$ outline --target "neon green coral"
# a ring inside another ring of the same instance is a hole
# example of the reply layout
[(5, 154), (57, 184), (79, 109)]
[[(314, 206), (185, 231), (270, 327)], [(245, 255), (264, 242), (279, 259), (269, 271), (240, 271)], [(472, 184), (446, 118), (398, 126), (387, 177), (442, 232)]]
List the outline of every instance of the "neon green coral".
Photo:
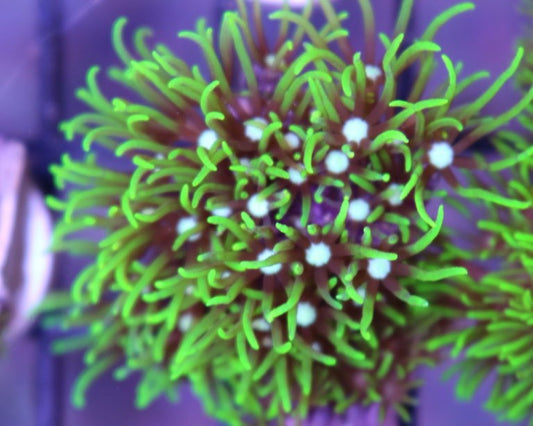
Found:
[[(447, 375), (458, 374), (457, 394), (460, 399), (470, 399), (482, 382), (494, 376), (491, 394), (484, 407), (497, 413), (500, 419), (515, 422), (527, 419), (533, 425), (533, 371), (530, 364), (533, 359), (533, 305), (532, 301), (533, 279), (533, 217), (531, 185), (532, 163), (527, 153), (531, 143), (518, 133), (504, 131), (494, 138), (494, 144), (498, 151), (498, 159), (487, 165), (486, 176), (470, 176), (471, 194), (483, 201), (484, 214), (477, 224), (481, 233), (472, 249), (477, 256), (469, 259), (472, 269), (477, 270), (475, 278), (462, 278), (456, 296), (460, 296), (458, 317), (468, 321), (468, 327), (460, 326), (452, 333), (433, 338), (428, 347), (432, 349), (453, 343), (451, 355), (465, 357), (451, 368)], [(524, 113), (523, 122), (531, 112), (529, 108)], [(491, 198), (486, 194), (499, 194)]]
[[(462, 358), (448, 371), (447, 376), (458, 374), (456, 393), (459, 398), (470, 399), (483, 381), (491, 381), (492, 391), (484, 407), (496, 413), (500, 420), (517, 422), (526, 420), (533, 426), (533, 305), (532, 301), (533, 281), (533, 197), (531, 181), (533, 170), (532, 152), (530, 140), (533, 128), (531, 124), (532, 108), (531, 101), (527, 95), (521, 102), (526, 106), (518, 117), (523, 127), (519, 131), (502, 131), (491, 141), (496, 150), (495, 160), (489, 163), (484, 162), (483, 172), (469, 174), (469, 187), (460, 189), (459, 194), (477, 202), (482, 218), (476, 223), (480, 234), (470, 245), (477, 256), (461, 255), (475, 275), (473, 278), (462, 277), (453, 298), (458, 298), (460, 302), (454, 303), (459, 323), (455, 331), (430, 339), (428, 348), (433, 349), (452, 344), (451, 355)], [(525, 48), (525, 60), (521, 65), (516, 76), (516, 84), (526, 93), (533, 83), (532, 74), (531, 33), (529, 29), (520, 42)], [(525, 1), (523, 12), (531, 15), (531, 2)], [(469, 323), (465, 329), (465, 318)]]
[[(392, 36), (379, 35), (386, 54), (377, 61), (372, 3), (360, 0), (365, 26), (365, 45), (353, 47), (342, 24), (347, 14), (335, 12), (329, 0), (319, 1), (327, 22), (319, 29), (310, 23), (312, 1), (299, 13), (285, 7), (268, 18), (279, 23), (278, 39), (271, 48), (266, 42), (259, 3), (254, 3), (252, 18), (243, 1), (238, 1), (238, 11), (225, 12), (219, 36), (200, 19), (194, 32), (181, 32), (179, 36), (194, 41), (203, 52), (208, 72), (189, 66), (163, 46), (148, 47), (145, 28), (135, 33), (133, 54), (123, 41), (124, 19), (116, 21), (112, 39), (124, 68), (111, 68), (110, 77), (133, 92), (132, 97), (107, 99), (97, 86), (98, 67), (89, 70), (86, 89), (80, 89), (77, 96), (93, 110), (73, 118), (62, 126), (68, 140), (80, 135), (85, 157), (76, 161), (67, 156), (52, 170), (59, 188), (74, 183), (65, 201), (52, 198), (49, 205), (64, 213), (56, 230), (54, 248), (95, 257), (73, 282), (68, 314), (60, 320), (64, 327), (88, 326), (85, 336), (71, 345), (68, 340), (61, 347), (85, 346), (88, 368), (78, 381), (73, 402), (83, 406), (85, 389), (97, 376), (114, 367), (117, 379), (141, 372), (137, 404), (144, 407), (161, 392), (171, 391), (180, 380), (189, 379), (211, 415), (240, 425), (249, 415), (261, 422), (293, 415), (304, 419), (311, 407), (331, 405), (340, 413), (353, 403), (380, 403), (383, 411), (393, 408), (405, 416), (409, 389), (417, 384), (411, 374), (419, 364), (434, 362), (424, 343), (426, 331), (413, 327), (414, 313), (429, 305), (415, 290), (435, 281), (450, 280), (466, 274), (466, 269), (446, 260), (437, 241), (447, 238), (442, 205), (435, 216), (428, 207), (444, 195), (432, 183), (438, 175), (457, 188), (456, 169), (463, 166), (461, 153), (475, 141), (518, 113), (533, 97), (533, 91), (508, 112), (480, 121), (482, 109), (514, 73), (524, 53), (520, 49), (510, 67), (474, 102), (457, 106), (455, 97), (482, 76), (459, 77), (460, 67), (443, 55), (432, 37), (453, 16), (474, 7), (470, 2), (457, 5), (436, 18), (419, 40), (407, 46), (403, 34), (413, 2), (404, 0)], [(396, 98), (399, 77), (410, 67), (415, 71), (415, 82), (406, 100)], [(449, 77), (434, 94), (425, 93), (434, 69), (441, 59)], [(96, 145), (114, 154), (113, 164), (96, 156)], [(102, 237), (96, 243), (87, 237), (86, 229), (97, 230)], [(394, 347), (407, 347), (411, 350), (394, 352)]]

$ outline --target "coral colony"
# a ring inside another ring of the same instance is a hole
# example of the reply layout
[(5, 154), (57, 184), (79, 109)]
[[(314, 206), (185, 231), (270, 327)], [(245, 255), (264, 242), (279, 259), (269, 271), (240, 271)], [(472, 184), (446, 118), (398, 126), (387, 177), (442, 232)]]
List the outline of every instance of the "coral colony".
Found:
[[(471, 275), (462, 277), (455, 284), (456, 317), (468, 319), (468, 327), (463, 326), (451, 332), (435, 336), (427, 343), (431, 349), (453, 344), (451, 354), (455, 359), (460, 353), (464, 357), (454, 365), (447, 374), (459, 373), (457, 396), (462, 399), (469, 399), (486, 376), (496, 373), (489, 400), (486, 405), (488, 409), (498, 412), (500, 420), (517, 421), (528, 418), (533, 425), (533, 306), (532, 289), (533, 265), (533, 195), (531, 191), (532, 159), (533, 150), (530, 143), (520, 136), (509, 132), (502, 132), (495, 144), (500, 155), (500, 159), (486, 166), (489, 172), (491, 191), (516, 199), (509, 205), (499, 205), (492, 200), (484, 205), (482, 218), (478, 223), (482, 241), (470, 245), (473, 249), (472, 253), (462, 255), (473, 266)], [(470, 175), (472, 183), (480, 186), (487, 186)], [(505, 169), (510, 169), (504, 178), (500, 172)], [(528, 133), (532, 130), (530, 121)]]
[[(492, 192), (492, 196), (479, 206), (481, 219), (477, 223), (481, 239), (469, 245), (475, 250), (470, 254), (462, 254), (463, 259), (476, 267), (469, 276), (464, 276), (456, 283), (455, 306), (458, 310), (455, 316), (469, 319), (469, 328), (462, 327), (434, 338), (427, 345), (433, 349), (453, 343), (452, 356), (463, 355), (463, 359), (450, 369), (451, 374), (459, 372), (457, 394), (459, 398), (469, 398), (487, 375), (492, 374), (496, 376), (486, 408), (499, 413), (499, 420), (514, 421), (529, 419), (529, 425), (533, 424), (533, 233), (533, 193), (531, 184), (533, 173), (533, 147), (530, 142), (533, 134), (533, 107), (531, 103), (518, 117), (523, 128), (521, 134), (509, 131), (502, 131), (492, 140), (497, 153), (496, 160), (483, 166), (483, 174), (468, 173), (468, 180), (470, 185)], [(528, 56), (518, 71), (516, 80), (524, 91), (533, 84), (531, 46), (531, 33), (522, 41), (528, 50)], [(525, 2), (524, 11), (530, 15), (533, 10), (531, 2)], [(502, 194), (508, 201), (501, 203), (499, 198)]]
[[(124, 42), (125, 19), (117, 20), (112, 38), (123, 67), (109, 69), (110, 78), (130, 91), (127, 97), (106, 98), (97, 87), (98, 67), (89, 70), (86, 87), (76, 94), (91, 109), (62, 125), (68, 140), (81, 136), (85, 156), (77, 160), (66, 155), (52, 170), (59, 188), (69, 188), (64, 200), (49, 198), (49, 205), (64, 214), (55, 231), (54, 248), (94, 259), (77, 277), (68, 294), (57, 293), (48, 300), (49, 309), (64, 308), (50, 321), (81, 332), (56, 343), (57, 351), (84, 348), (87, 367), (74, 388), (73, 403), (84, 406), (87, 386), (101, 374), (111, 369), (117, 379), (140, 375), (136, 404), (143, 408), (162, 393), (172, 396), (180, 381), (189, 381), (209, 414), (231, 425), (259, 423), (291, 417), (304, 419), (312, 408), (326, 406), (341, 414), (351, 405), (379, 404), (382, 414), (392, 409), (407, 418), (411, 389), (421, 384), (412, 373), (422, 364), (434, 365), (442, 356), (441, 347), (455, 342), (454, 354), (466, 350), (458, 392), (467, 397), (488, 371), (499, 370), (489, 407), (514, 420), (532, 415), (532, 310), (531, 287), (532, 268), (531, 149), (525, 139), (499, 140), (504, 159), (488, 166), (485, 157), (466, 155), (467, 148), (520, 113), (533, 99), (532, 90), (515, 106), (497, 116), (482, 116), (483, 108), (518, 69), (524, 53), (521, 47), (509, 67), (470, 103), (457, 102), (458, 95), (488, 76), (484, 71), (461, 78), (461, 64), (453, 63), (433, 40), (441, 26), (458, 14), (474, 8), (472, 3), (460, 3), (441, 13), (412, 44), (403, 38), (414, 1), (403, 0), (392, 34), (376, 34), (371, 0), (358, 0), (364, 23), (362, 40), (349, 40), (349, 28), (358, 28), (357, 19), (335, 10), (330, 0), (309, 3), (298, 13), (286, 5), (267, 18), (278, 23), (277, 39), (268, 43), (259, 1), (249, 7), (241, 0), (236, 11), (225, 12), (218, 35), (200, 19), (195, 32), (185, 31), (179, 35), (199, 45), (206, 63), (190, 67), (163, 45), (147, 46), (148, 29), (136, 31), (131, 49)], [(465, 200), (481, 203), (488, 215), (479, 226), (488, 235), (480, 258), (456, 243), (453, 230), (443, 224), (445, 210), (464, 210)], [(406, 98), (397, 98), (398, 82), (407, 71), (414, 76)], [(505, 268), (474, 274), (482, 259), (499, 259)], [(494, 174), (492, 187), (475, 174), (482, 167)], [(518, 165), (508, 187), (500, 171)], [(104, 163), (97, 156), (107, 150), (117, 157)], [(322, 15), (321, 27), (310, 23), (311, 12)], [(445, 77), (435, 85), (434, 69), (443, 70)]]

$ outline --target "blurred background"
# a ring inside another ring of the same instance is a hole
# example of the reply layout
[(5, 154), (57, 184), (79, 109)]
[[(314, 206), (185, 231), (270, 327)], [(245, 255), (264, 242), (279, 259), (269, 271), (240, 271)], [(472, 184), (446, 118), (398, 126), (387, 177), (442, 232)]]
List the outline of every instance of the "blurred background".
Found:
[[(91, 65), (98, 64), (104, 68), (118, 63), (110, 41), (111, 26), (118, 16), (128, 16), (130, 29), (140, 26), (150, 26), (154, 31), (154, 40), (165, 43), (191, 64), (199, 61), (198, 49), (190, 42), (176, 38), (177, 31), (194, 28), (195, 20), (203, 16), (213, 25), (224, 9), (231, 6), (231, 0), (0, 0), (0, 136), (18, 139), (27, 145), (30, 156), (30, 169), (37, 184), (44, 192), (52, 189), (46, 173), (48, 163), (57, 161), (61, 152), (67, 150), (76, 152), (76, 145), (64, 142), (54, 129), (58, 121), (81, 112), (85, 108), (74, 96), (74, 90), (84, 84), (86, 71)], [(215, 425), (203, 415), (201, 406), (186, 388), (182, 388), (180, 401), (175, 405), (161, 400), (143, 412), (133, 408), (135, 382), (115, 382), (110, 378), (99, 380), (88, 393), (88, 407), (80, 411), (72, 408), (69, 400), (70, 388), (82, 365), (80, 355), (70, 355), (54, 361), (46, 353), (47, 338), (38, 328), (13, 342), (0, 355), (0, 426), (45, 426), (39, 421), (46, 416), (46, 409), (52, 407), (55, 412), (47, 415), (55, 421), (46, 426), (105, 426), (119, 424), (134, 426), (148, 426)], [(487, 68), (493, 77), (504, 70), (514, 56), (517, 38), (523, 25), (519, 12), (519, 0), (478, 0), (476, 10), (457, 17), (438, 34), (437, 41), (452, 61), (465, 61), (465, 74)], [(452, 382), (440, 382), (441, 370), (420, 372), (427, 382), (421, 391), (418, 418), (418, 426), (444, 426), (497, 425), (492, 415), (483, 411), (482, 402), (488, 392), (487, 386), (471, 403), (455, 401)], [(417, 0), (415, 4), (412, 34), (418, 35), (435, 15), (456, 2), (449, 0)], [(82, 261), (59, 256), (53, 285), (68, 285)], [(396, 0), (373, 0), (380, 31), (390, 29), (394, 20)], [(504, 110), (520, 97), (510, 85), (486, 110), (491, 113)], [(358, 30), (360, 19), (355, 0), (338, 0), (339, 8), (349, 10), (351, 17), (349, 21)]]

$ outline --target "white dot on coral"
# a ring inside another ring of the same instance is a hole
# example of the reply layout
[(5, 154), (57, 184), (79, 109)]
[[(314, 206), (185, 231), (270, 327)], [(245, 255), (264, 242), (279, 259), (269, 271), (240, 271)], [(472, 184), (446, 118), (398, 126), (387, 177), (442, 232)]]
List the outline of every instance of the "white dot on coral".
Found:
[(322, 346), (317, 342), (313, 342), (311, 346), (312, 349), (316, 352), (322, 352)]
[(373, 278), (377, 280), (381, 280), (387, 277), (391, 270), (391, 262), (385, 259), (370, 259), (368, 262), (368, 274)]
[(437, 142), (432, 144), (432, 146), (428, 153), (429, 161), (435, 168), (439, 169), (443, 169), (449, 166), (453, 163), (454, 153), (452, 148), (448, 142)]
[(300, 302), (297, 306), (296, 317), (296, 321), (299, 326), (303, 327), (307, 327), (311, 325), (315, 322), (317, 316), (315, 308), (308, 302)]
[(193, 322), (193, 318), (192, 314), (189, 313), (185, 313), (185, 314), (181, 316), (178, 322), (178, 327), (182, 333), (183, 332), (189, 330)]
[(334, 174), (339, 174), (344, 172), (348, 169), (349, 165), (349, 159), (347, 155), (343, 152), (338, 150), (333, 150), (328, 153), (325, 160), (326, 169), (330, 172)]
[(224, 217), (228, 217), (232, 214), (232, 210), (231, 208), (226, 206), (224, 206), (213, 209), (211, 212), (212, 215), (217, 216)]
[(289, 146), (289, 147), (293, 149), (297, 149), (300, 145), (300, 140), (298, 136), (295, 133), (291, 132), (290, 132), (285, 135), (285, 140)]
[[(277, 263), (272, 265), (263, 267), (259, 269), (266, 275), (272, 275), (277, 273), (281, 270), (282, 266), (280, 263)], [(276, 254), (278, 254), (274, 251), (269, 249), (265, 249), (258, 255), (257, 260), (260, 261), (266, 260)]]
[(264, 129), (268, 123), (264, 118), (260, 117), (256, 117), (251, 120), (252, 122), (245, 124), (245, 136), (249, 138), (252, 142), (259, 142), (263, 134)]
[[(179, 220), (176, 229), (178, 234), (182, 234), (197, 226), (198, 222), (196, 218), (192, 216), (188, 217), (184, 217)], [(190, 236), (189, 239), (191, 241), (195, 241), (199, 239), (201, 234), (197, 233)]]
[(212, 147), (217, 140), (218, 136), (215, 131), (211, 129), (207, 129), (202, 132), (199, 136), (197, 141), (198, 145), (208, 150)]
[(261, 218), (267, 215), (269, 211), (269, 204), (267, 200), (262, 198), (257, 194), (252, 196), (251, 196), (247, 203), (247, 208), (251, 215), (255, 217)]
[(289, 174), (289, 180), (296, 185), (298, 185), (302, 184), (306, 180), (302, 175), (301, 171), (294, 168), (289, 168), (288, 172)]
[(378, 79), (382, 74), (382, 72), (380, 68), (374, 65), (369, 64), (365, 66), (365, 71), (366, 77), (370, 80), (374, 81)]
[(326, 265), (329, 261), (331, 257), (331, 250), (329, 246), (323, 242), (318, 243), (312, 243), (309, 248), (306, 249), (305, 255), (307, 263), (311, 265), (316, 267), (320, 267)]
[(256, 330), (265, 332), (270, 330), (271, 328), (270, 324), (263, 318), (258, 318), (252, 321), (252, 328)]
[(349, 204), (348, 211), (348, 217), (355, 221), (364, 221), (368, 216), (370, 212), (370, 204), (365, 200), (360, 198), (352, 200)]
[(387, 189), (388, 194), (387, 198), (390, 205), (394, 206), (398, 206), (402, 204), (401, 194), (403, 190), (403, 186), (398, 184), (392, 183)]
[(266, 54), (264, 58), (265, 64), (267, 67), (271, 67), (272, 68), (274, 66), (276, 57), (274, 54)]
[(155, 208), (151, 207), (147, 207), (143, 209), (142, 208), (141, 212), (143, 215), (147, 215), (147, 216), (151, 215), (155, 212)]
[(360, 144), (362, 140), (368, 137), (368, 123), (364, 120), (358, 117), (354, 117), (346, 121), (343, 127), (342, 132), (348, 142), (355, 142), (356, 144)]
[[(366, 296), (366, 289), (363, 287), (359, 287), (356, 291), (359, 295), (364, 300)], [(353, 303), (356, 306), (360, 306), (363, 304), (358, 302), (354, 300)]]
[(241, 165), (248, 167), (250, 167), (251, 163), (251, 160), (248, 158), (240, 158), (239, 161)]

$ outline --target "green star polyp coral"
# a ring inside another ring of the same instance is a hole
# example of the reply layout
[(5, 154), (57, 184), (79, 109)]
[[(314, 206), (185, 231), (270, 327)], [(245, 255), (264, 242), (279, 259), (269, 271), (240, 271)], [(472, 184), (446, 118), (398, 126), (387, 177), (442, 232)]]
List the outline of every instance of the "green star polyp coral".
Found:
[[(454, 358), (461, 357), (446, 375), (458, 374), (457, 394), (460, 399), (469, 399), (483, 382), (491, 383), (491, 392), (485, 406), (489, 410), (496, 412), (500, 420), (517, 422), (526, 420), (528, 425), (533, 425), (533, 231), (533, 193), (531, 184), (533, 173), (533, 148), (531, 143), (533, 107), (531, 103), (517, 118), (523, 126), (519, 132), (501, 131), (492, 141), (496, 150), (493, 161), (485, 165), (482, 172), (469, 176), (469, 185), (480, 191), (482, 202), (478, 207), (481, 219), (477, 221), (478, 234), (475, 241), (470, 241), (472, 255), (463, 257), (471, 270), (476, 272), (472, 277), (462, 277), (454, 297), (459, 301), (454, 304), (458, 312), (457, 317), (461, 323), (453, 332), (434, 337), (428, 344), (428, 348), (433, 349), (444, 345), (453, 344), (451, 353)], [(532, 84), (532, 58), (529, 50), (527, 61), (521, 66), (516, 80), (523, 89)], [(531, 33), (522, 42), (530, 49)], [(494, 194), (490, 199), (486, 194)]]
[[(471, 175), (470, 184), (484, 191), (502, 194), (490, 202), (483, 202), (482, 219), (476, 223), (480, 232), (475, 242), (470, 242), (472, 252), (467, 261), (475, 273), (470, 277), (461, 277), (455, 296), (459, 301), (455, 305), (459, 312), (457, 316), (461, 324), (453, 332), (434, 337), (428, 344), (429, 349), (452, 344), (452, 358), (463, 357), (447, 372), (448, 376), (458, 372), (457, 394), (460, 399), (469, 399), (484, 381), (491, 382), (491, 392), (485, 407), (498, 414), (499, 419), (516, 422), (526, 419), (533, 425), (533, 303), (532, 298), (533, 280), (533, 195), (531, 191), (532, 153), (531, 143), (519, 134), (507, 131), (499, 134), (494, 143), (499, 152), (497, 160), (487, 165), (485, 173), (477, 178)], [(531, 105), (520, 117), (521, 122), (526, 124), (527, 134), (531, 133)]]
[[(141, 372), (137, 404), (144, 406), (162, 392), (171, 391), (181, 379), (189, 379), (210, 414), (235, 425), (249, 417), (261, 421), (293, 415), (304, 418), (311, 407), (330, 405), (343, 412), (351, 403), (367, 404), (376, 402), (404, 413), (408, 389), (416, 385), (411, 374), (417, 365), (434, 361), (423, 346), (424, 335), (412, 324), (412, 313), (429, 305), (415, 290), (467, 273), (465, 269), (445, 260), (434, 239), (443, 237), (444, 207), (433, 208), (447, 194), (435, 186), (440, 176), (453, 188), (458, 187), (457, 169), (477, 167), (463, 152), (472, 144), (516, 115), (532, 98), (531, 94), (504, 114), (480, 119), (481, 110), (515, 72), (523, 53), (520, 49), (508, 69), (472, 103), (456, 104), (456, 96), (487, 75), (483, 72), (459, 79), (461, 67), (442, 54), (433, 39), (439, 28), (456, 15), (474, 7), (464, 2), (442, 13), (413, 44), (403, 40), (413, 1), (403, 0), (393, 35), (375, 34), (373, 11), (369, 0), (359, 0), (364, 20), (364, 41), (353, 44), (344, 25), (348, 13), (335, 11), (329, 0), (319, 1), (325, 22), (320, 28), (311, 24), (312, 1), (300, 13), (285, 7), (268, 17), (280, 24), (276, 42), (268, 44), (258, 1), (250, 12), (241, 0), (236, 11), (225, 12), (217, 39), (201, 19), (195, 31), (179, 33), (200, 46), (207, 67), (189, 66), (164, 46), (148, 47), (146, 29), (135, 32), (132, 51), (123, 43), (124, 18), (116, 21), (113, 42), (124, 67), (111, 69), (108, 76), (129, 90), (130, 97), (105, 98), (97, 84), (98, 67), (89, 70), (86, 87), (77, 94), (92, 110), (62, 124), (68, 140), (80, 134), (85, 155), (80, 161), (67, 156), (52, 170), (60, 189), (74, 183), (65, 200), (50, 199), (50, 205), (64, 214), (56, 229), (54, 248), (95, 258), (78, 276), (69, 295), (55, 297), (70, 308), (60, 320), (65, 327), (87, 326), (84, 335), (57, 343), (60, 350), (86, 346), (87, 371), (80, 377), (74, 393), (75, 404), (83, 405), (85, 388), (102, 372), (114, 368), (117, 379)], [(397, 99), (398, 81), (409, 70), (415, 77), (406, 99)], [(447, 71), (447, 77), (432, 95), (426, 89), (438, 65)], [(101, 162), (99, 146), (118, 158)], [(98, 230), (99, 242), (87, 237), (87, 229)]]

